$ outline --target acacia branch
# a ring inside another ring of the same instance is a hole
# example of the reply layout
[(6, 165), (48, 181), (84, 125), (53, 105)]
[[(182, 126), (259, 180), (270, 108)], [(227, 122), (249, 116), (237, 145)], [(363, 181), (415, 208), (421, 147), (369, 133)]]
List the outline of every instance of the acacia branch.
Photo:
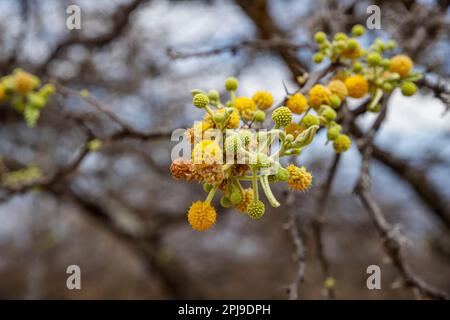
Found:
[[(337, 171), (337, 168), (341, 158), (341, 154), (336, 154), (327, 175), (327, 177), (323, 184), (320, 188), (315, 203), (315, 214), (312, 225), (314, 238), (315, 240), (317, 254), (324, 276), (324, 282), (331, 277), (329, 262), (324, 252), (323, 237), (322, 231), (324, 223), (325, 223), (326, 209), (327, 204), (333, 181)], [(335, 289), (329, 286), (325, 285), (326, 294), (328, 298), (335, 298)]]
[(111, 17), (113, 25), (108, 32), (94, 37), (82, 37), (79, 33), (75, 33), (75, 35), (68, 38), (58, 44), (51, 52), (40, 66), (38, 71), (46, 71), (51, 62), (58, 58), (65, 50), (75, 45), (82, 45), (86, 47), (102, 47), (110, 43), (122, 35), (128, 26), (132, 13), (142, 4), (150, 0), (134, 0), (129, 3), (118, 7)]
[(370, 162), (373, 149), (373, 141), (375, 136), (386, 116), (387, 112), (389, 97), (385, 97), (382, 104), (382, 110), (367, 133), (361, 139), (358, 145), (362, 158), (360, 173), (354, 190), (361, 200), (364, 206), (368, 212), (375, 226), (383, 241), (383, 245), (387, 254), (389, 255), (402, 277), (406, 286), (418, 291), (422, 295), (430, 298), (439, 299), (447, 299), (448, 297), (446, 293), (439, 290), (428, 284), (413, 272), (405, 257), (403, 248), (404, 238), (399, 229), (388, 222), (383, 214), (381, 209), (374, 199), (371, 191)]

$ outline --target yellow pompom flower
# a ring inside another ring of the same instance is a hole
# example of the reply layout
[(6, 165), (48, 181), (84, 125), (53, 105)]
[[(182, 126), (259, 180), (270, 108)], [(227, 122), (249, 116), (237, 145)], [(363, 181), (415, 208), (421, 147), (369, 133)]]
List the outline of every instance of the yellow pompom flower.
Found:
[(311, 186), (313, 178), (311, 173), (308, 172), (305, 168), (306, 167), (298, 167), (293, 164), (290, 164), (286, 169), (288, 170), (289, 174), (289, 178), (287, 182), (290, 187), (294, 190), (303, 191), (305, 191)]
[(295, 138), (301, 133), (304, 131), (304, 127), (298, 123), (292, 122), (286, 126), (285, 129), (286, 134), (292, 134), (294, 137)]
[(390, 60), (389, 69), (391, 72), (395, 72), (399, 74), (402, 78), (409, 76), (413, 68), (413, 62), (408, 56), (404, 55), (396, 55)]
[(316, 110), (323, 104), (328, 105), (330, 102), (331, 93), (329, 89), (320, 84), (316, 84), (310, 89), (309, 94), (309, 101), (311, 106)]
[(217, 216), (216, 210), (214, 208), (211, 204), (207, 202), (197, 201), (192, 204), (188, 212), (188, 220), (193, 229), (197, 231), (204, 231), (208, 229), (215, 224)]
[(222, 151), (219, 145), (215, 141), (209, 140), (202, 140), (194, 146), (192, 153), (192, 158), (194, 163), (200, 163), (205, 162), (218, 161), (218, 162), (222, 161)]
[(333, 94), (337, 95), (341, 101), (345, 99), (348, 94), (348, 90), (343, 81), (339, 80), (333, 80), (328, 84), (328, 88), (331, 92)]
[(367, 79), (360, 75), (355, 75), (348, 77), (345, 81), (345, 85), (348, 91), (348, 95), (351, 97), (356, 98), (361, 98), (367, 94), (369, 88), (369, 84), (367, 80)]
[(292, 113), (297, 114), (301, 114), (305, 112), (308, 108), (307, 101), (304, 95), (300, 93), (295, 93), (295, 94), (289, 97), (286, 103), (286, 106), (290, 109)]
[(23, 94), (25, 94), (32, 90), (38, 86), (40, 81), (37, 77), (25, 71), (21, 70), (17, 70), (16, 72), (15, 70), (15, 89), (18, 93)]
[(256, 106), (255, 102), (251, 99), (246, 97), (240, 97), (235, 99), (234, 103), (234, 107), (239, 111), (242, 117), (246, 120), (252, 120), (254, 111), (256, 111)]
[(238, 211), (243, 213), (247, 213), (247, 208), (250, 203), (253, 202), (253, 190), (252, 188), (248, 188), (244, 190), (242, 201), (238, 204), (235, 205), (235, 207)]
[(264, 110), (265, 110), (269, 109), (272, 105), (274, 100), (272, 95), (270, 92), (266, 91), (258, 91), (253, 95), (252, 99), (259, 109)]
[(351, 144), (352, 143), (350, 138), (346, 135), (345, 134), (341, 134), (334, 140), (333, 145), (333, 147), (336, 153), (341, 153), (346, 151), (350, 148)]

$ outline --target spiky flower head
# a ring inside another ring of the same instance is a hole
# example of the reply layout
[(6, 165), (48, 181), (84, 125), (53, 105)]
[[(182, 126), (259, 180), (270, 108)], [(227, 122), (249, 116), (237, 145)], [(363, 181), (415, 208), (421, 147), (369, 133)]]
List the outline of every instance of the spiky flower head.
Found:
[(309, 100), (310, 104), (314, 109), (318, 109), (322, 104), (328, 105), (330, 100), (331, 93), (329, 89), (320, 84), (316, 84), (310, 89), (309, 94)]
[(320, 123), (319, 118), (311, 114), (307, 114), (302, 120), (302, 124), (307, 128), (308, 128), (314, 125), (320, 125)]
[(245, 120), (252, 120), (253, 118), (254, 112), (257, 110), (255, 102), (251, 99), (246, 97), (238, 97), (240, 98), (236, 98), (234, 102), (234, 106), (240, 113)]
[(194, 179), (199, 182), (206, 182), (210, 184), (216, 184), (224, 180), (225, 175), (221, 164), (217, 162), (213, 161), (197, 164), (192, 164), (191, 169), (191, 174)]
[(399, 74), (402, 78), (409, 76), (412, 70), (414, 65), (413, 62), (408, 56), (404, 55), (395, 55), (390, 61), (389, 69), (391, 72), (395, 72)]
[(351, 143), (351, 139), (348, 136), (344, 134), (340, 134), (334, 141), (333, 143), (333, 147), (336, 153), (341, 153), (346, 151), (349, 150), (350, 147), (352, 142)]
[(307, 171), (305, 167), (298, 167), (293, 164), (290, 164), (286, 169), (288, 170), (289, 174), (288, 184), (293, 190), (304, 191), (305, 191), (311, 186), (313, 178), (311, 174)]
[(293, 117), (290, 109), (286, 107), (280, 107), (276, 109), (275, 109), (272, 114), (272, 119), (277, 126), (280, 127), (284, 127), (291, 123)]
[(304, 127), (297, 123), (293, 122), (292, 122), (286, 126), (285, 129), (286, 134), (290, 134), (295, 138), (301, 133), (304, 131)]
[(202, 93), (197, 93), (193, 98), (193, 105), (197, 107), (198, 108), (204, 108), (209, 105), (209, 100), (208, 96)]
[(355, 75), (348, 77), (345, 81), (345, 86), (347, 87), (348, 93), (349, 96), (355, 98), (360, 98), (364, 97), (367, 93), (369, 88), (369, 84), (366, 78), (361, 75)]
[(328, 89), (329, 89), (331, 93), (339, 97), (340, 100), (344, 100), (347, 97), (348, 93), (347, 88), (344, 83), (343, 81), (339, 80), (335, 79), (337, 80), (332, 80), (328, 85)]
[(333, 141), (339, 136), (340, 132), (341, 129), (339, 125), (334, 125), (336, 126), (331, 126), (327, 131), (327, 139)]
[(266, 91), (258, 91), (253, 95), (252, 99), (259, 109), (264, 110), (265, 110), (269, 109), (272, 105), (274, 100), (272, 95), (270, 92)]
[(289, 97), (286, 103), (286, 106), (290, 109), (292, 113), (297, 114), (301, 114), (305, 112), (308, 109), (307, 100), (303, 94), (301, 93), (295, 93), (295, 94)]
[(247, 213), (250, 218), (255, 219), (260, 219), (264, 214), (265, 210), (265, 206), (263, 202), (259, 200), (255, 201), (253, 201), (248, 205), (247, 209)]
[(238, 211), (243, 213), (247, 213), (247, 208), (250, 203), (253, 202), (253, 189), (251, 188), (248, 188), (244, 189), (242, 200), (241, 202), (235, 205), (235, 207)]
[(225, 89), (228, 91), (236, 91), (238, 87), (238, 81), (237, 79), (233, 77), (230, 77), (226, 79), (225, 84)]
[(197, 231), (204, 231), (208, 229), (214, 225), (216, 221), (217, 216), (216, 211), (210, 203), (201, 201), (197, 201), (192, 204), (188, 212), (188, 220), (192, 228)]
[(202, 140), (194, 146), (192, 153), (192, 158), (194, 163), (200, 163), (205, 162), (218, 161), (218, 162), (222, 161), (222, 151), (219, 145), (215, 141), (209, 140)]

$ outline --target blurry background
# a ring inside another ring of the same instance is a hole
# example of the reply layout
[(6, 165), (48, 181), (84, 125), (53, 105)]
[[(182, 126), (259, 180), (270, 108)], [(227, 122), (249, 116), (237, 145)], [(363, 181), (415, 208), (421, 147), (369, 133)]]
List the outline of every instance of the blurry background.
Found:
[[(431, 82), (448, 79), (450, 71), (449, 12), (450, 1), (297, 1), (291, 0), (187, 1), (151, 0), (112, 1), (0, 0), (0, 69), (3, 76), (18, 66), (47, 80), (54, 78), (72, 89), (87, 89), (126, 122), (141, 131), (169, 133), (175, 128), (188, 128), (203, 113), (191, 106), (190, 88), (222, 90), (224, 79), (232, 74), (240, 79), (240, 95), (251, 95), (258, 89), (270, 90), (279, 102), (284, 97), (283, 80), (291, 91), (298, 88), (294, 81), (300, 70), (318, 68), (310, 63), (314, 48), (307, 45), (298, 50), (282, 48), (255, 48), (250, 45), (239, 45), (242, 41), (281, 37), (297, 44), (311, 43), (312, 34), (320, 30), (330, 33), (349, 30), (356, 23), (365, 24), (367, 5), (380, 5), (382, 30), (369, 32), (362, 40), (365, 44), (375, 37), (392, 38), (416, 61), (418, 70), (426, 71)], [(201, 185), (173, 181), (169, 171), (171, 149), (174, 144), (166, 133), (154, 139), (118, 139), (84, 158), (76, 172), (50, 189), (34, 190), (3, 198), (0, 207), (0, 298), (250, 298), (287, 299), (286, 288), (296, 273), (294, 249), (286, 224), (289, 210), (297, 217), (306, 248), (306, 281), (300, 285), (300, 298), (322, 298), (324, 281), (311, 232), (311, 221), (315, 214), (312, 202), (316, 189), (295, 196), (294, 204), (266, 212), (264, 219), (253, 221), (232, 210), (220, 209), (217, 226), (205, 233), (192, 232), (186, 220), (186, 212), (191, 202), (204, 197)], [(372, 169), (374, 193), (389, 221), (400, 226), (408, 237), (407, 256), (415, 271), (431, 284), (450, 293), (450, 213), (448, 202), (450, 195), (450, 116), (439, 94), (424, 90), (410, 99), (394, 93), (387, 120), (375, 143), (401, 161), (400, 167), (376, 161)], [(382, 248), (382, 243), (362, 205), (352, 193), (361, 160), (354, 145), (343, 157), (327, 211), (327, 221), (323, 228), (324, 252), (328, 258), (338, 298), (413, 298), (411, 291), (403, 287), (401, 278)], [(75, 119), (83, 117), (97, 137), (107, 137), (119, 127), (81, 100), (55, 96), (34, 129), (30, 129), (12, 108), (2, 105), (0, 115), (0, 153), (7, 170), (15, 170), (31, 164), (39, 166), (46, 175), (52, 175), (76, 158), (86, 140), (86, 132)], [(324, 146), (323, 132), (299, 161), (313, 172), (317, 187), (333, 159), (333, 148)], [(66, 7), (70, 4), (80, 5), (82, 15), (82, 30), (70, 32), (66, 27)], [(366, 267), (372, 264), (381, 265), (383, 290), (367, 290), (366, 285)], [(82, 291), (66, 289), (66, 266), (78, 264), (82, 271)], [(218, 53), (189, 57), (184, 54), (209, 51), (221, 47)], [(363, 127), (371, 123), (373, 115), (366, 115), (359, 120)], [(282, 199), (284, 190), (280, 185), (275, 193)]]

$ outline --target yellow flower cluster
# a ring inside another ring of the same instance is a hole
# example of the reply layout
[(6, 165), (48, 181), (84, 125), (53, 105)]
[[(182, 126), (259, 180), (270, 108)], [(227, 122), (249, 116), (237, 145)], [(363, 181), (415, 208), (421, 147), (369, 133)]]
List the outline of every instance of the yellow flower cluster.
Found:
[(44, 108), (48, 101), (50, 95), (54, 93), (55, 89), (52, 84), (47, 84), (41, 87), (40, 86), (41, 82), (39, 78), (21, 69), (16, 69), (12, 74), (4, 76), (0, 80), (0, 102), (7, 101), (19, 112), (23, 115), (27, 123), (30, 127), (34, 127), (40, 115), (42, 108)]
[[(293, 113), (306, 113), (308, 106), (306, 97), (299, 93), (290, 96), (286, 106), (278, 107), (271, 112), (271, 117), (275, 125), (267, 131), (254, 132), (252, 126), (261, 126), (265, 118), (265, 113), (274, 103), (272, 95), (266, 91), (257, 91), (251, 99), (243, 96), (237, 98), (238, 81), (234, 78), (228, 78), (225, 82), (225, 88), (229, 93), (229, 99), (223, 103), (217, 90), (206, 92), (198, 89), (192, 90), (194, 106), (205, 111), (202, 121), (195, 123), (193, 127), (188, 129), (185, 135), (192, 147), (190, 159), (174, 159), (170, 167), (170, 171), (175, 179), (203, 183), (203, 188), (207, 195), (205, 200), (194, 202), (188, 211), (188, 220), (192, 228), (197, 231), (205, 231), (215, 224), (217, 215), (212, 203), (216, 193), (221, 191), (220, 205), (225, 208), (234, 208), (238, 211), (244, 213), (251, 219), (259, 219), (264, 215), (266, 206), (259, 196), (260, 190), (264, 193), (270, 205), (276, 208), (280, 205), (271, 190), (270, 184), (289, 180), (289, 171), (280, 164), (279, 157), (301, 154), (301, 150), (311, 143), (319, 126), (320, 122), (318, 118), (311, 119), (311, 115), (307, 115), (305, 123), (299, 124), (293, 122)], [(281, 149), (269, 155), (270, 145), (275, 141), (270, 137), (278, 135), (281, 141)], [(284, 127), (288, 132), (293, 125), (296, 129), (290, 134), (286, 135)], [(251, 186), (244, 188), (243, 184), (251, 182)]]

